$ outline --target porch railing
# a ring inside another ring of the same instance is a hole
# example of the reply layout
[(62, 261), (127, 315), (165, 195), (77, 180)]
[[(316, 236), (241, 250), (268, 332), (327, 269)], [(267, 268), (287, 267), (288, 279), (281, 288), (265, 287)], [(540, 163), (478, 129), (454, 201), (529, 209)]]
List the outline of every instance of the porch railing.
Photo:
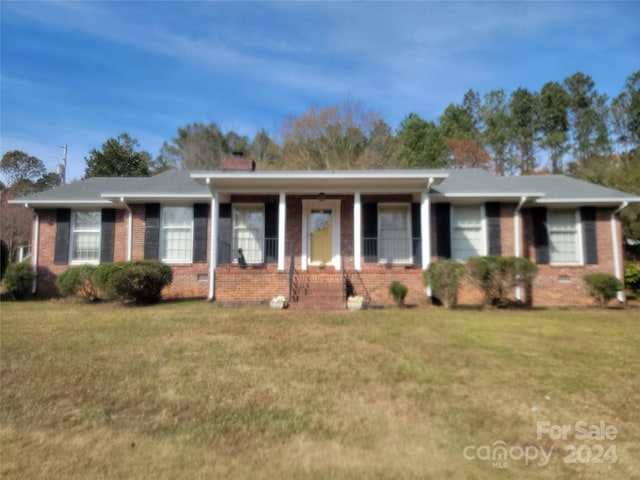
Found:
[(395, 264), (408, 264), (421, 265), (421, 237), (406, 238), (394, 238), (364, 237), (362, 250), (363, 258), (368, 262), (375, 262)]
[(218, 264), (224, 264), (241, 263), (239, 249), (242, 249), (242, 256), (247, 265), (270, 263), (276, 263), (278, 254), (278, 237), (266, 237), (262, 238), (238, 239), (232, 241), (225, 239), (218, 239)]

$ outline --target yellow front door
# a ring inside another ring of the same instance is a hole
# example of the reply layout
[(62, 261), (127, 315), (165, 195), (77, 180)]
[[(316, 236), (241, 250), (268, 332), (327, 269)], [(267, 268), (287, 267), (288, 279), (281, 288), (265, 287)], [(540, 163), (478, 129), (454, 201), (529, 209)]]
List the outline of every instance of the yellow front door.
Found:
[(312, 209), (310, 211), (309, 225), (310, 237), (310, 263), (324, 265), (332, 263), (332, 253), (333, 249), (332, 242), (332, 210), (322, 209)]

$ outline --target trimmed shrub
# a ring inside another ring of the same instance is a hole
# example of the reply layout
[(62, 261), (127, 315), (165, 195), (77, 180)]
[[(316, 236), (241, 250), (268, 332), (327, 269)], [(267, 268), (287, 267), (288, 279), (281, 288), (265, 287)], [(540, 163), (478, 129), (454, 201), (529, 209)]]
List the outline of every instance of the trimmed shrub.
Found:
[(98, 292), (93, 282), (93, 277), (96, 267), (90, 266), (80, 266), (69, 268), (56, 278), (56, 286), (61, 296), (77, 296), (92, 301), (98, 300)]
[(593, 297), (600, 306), (606, 306), (610, 300), (616, 297), (618, 291), (622, 290), (622, 284), (615, 276), (603, 273), (596, 273), (592, 274), (586, 275), (583, 278), (589, 295)]
[(525, 287), (531, 284), (537, 272), (537, 266), (527, 258), (515, 257), (487, 256), (485, 257), (472, 257), (467, 260), (467, 272), (471, 281), (475, 285), (483, 292), (484, 304), (494, 306), (503, 306), (509, 304), (509, 298), (518, 285)]
[(402, 283), (398, 281), (392, 281), (388, 288), (389, 294), (390, 294), (398, 307), (403, 307), (404, 305), (405, 298), (408, 292), (408, 287)]
[(440, 260), (429, 265), (428, 269), (423, 272), (423, 282), (425, 286), (430, 285), (432, 290), (432, 295), (440, 301), (445, 308), (450, 308), (456, 304), (457, 300), (457, 292), (461, 281), (465, 273), (465, 265), (451, 258), (446, 260)]
[(125, 269), (128, 262), (113, 262), (102, 264), (97, 267), (93, 274), (93, 282), (96, 288), (99, 289), (101, 297), (105, 299), (113, 299), (118, 297), (116, 290), (115, 283), (122, 270)]
[(23, 262), (21, 263), (12, 263), (8, 265), (4, 276), (3, 281), (8, 293), (16, 300), (21, 300), (28, 296), (31, 290), (35, 275), (34, 271), (28, 263)]
[(123, 302), (131, 302), (141, 305), (147, 305), (158, 303), (161, 299), (161, 293), (163, 288), (171, 284), (173, 277), (172, 269), (167, 265), (157, 260), (142, 260), (144, 261), (116, 262), (99, 266), (96, 270), (93, 277), (95, 284), (107, 297), (119, 299)]
[(640, 265), (633, 263), (628, 263), (625, 268), (625, 286), (635, 294), (640, 293)]

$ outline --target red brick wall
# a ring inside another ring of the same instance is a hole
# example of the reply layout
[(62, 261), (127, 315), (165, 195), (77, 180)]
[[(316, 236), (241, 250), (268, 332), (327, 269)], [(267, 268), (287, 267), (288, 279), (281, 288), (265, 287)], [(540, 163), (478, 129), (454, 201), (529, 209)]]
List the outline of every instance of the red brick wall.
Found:
[[(240, 269), (235, 265), (219, 265), (215, 275), (215, 299), (224, 302), (267, 301), (277, 294), (288, 295), (288, 276), (291, 251), (295, 249), (295, 266), (299, 270), (302, 235), (302, 199), (316, 196), (287, 195), (287, 203), (285, 260), (285, 272), (277, 272), (277, 264), (269, 264), (261, 268)], [(586, 295), (582, 279), (585, 274), (595, 272), (614, 273), (610, 219), (611, 209), (596, 209), (596, 231), (599, 263), (595, 265), (567, 266), (540, 265), (538, 275), (528, 296), (534, 305), (582, 305), (591, 303), (591, 299)], [(420, 267), (400, 265), (387, 265), (365, 263), (363, 258), (361, 276), (374, 304), (391, 304), (392, 300), (387, 291), (389, 284), (395, 280), (403, 282), (409, 289), (407, 304), (421, 304), (427, 302)], [(57, 294), (54, 286), (55, 276), (66, 270), (68, 265), (53, 265), (55, 238), (55, 209), (38, 211), (40, 222), (38, 249), (39, 264), (38, 273), (38, 293), (45, 296)], [(209, 289), (209, 248), (207, 248), (207, 263), (198, 264), (172, 265), (174, 272), (174, 283), (163, 292), (166, 298), (198, 297), (207, 298)], [(341, 244), (343, 265), (347, 271), (353, 270), (353, 195), (330, 196), (326, 198), (339, 198), (341, 202)], [(514, 256), (514, 220), (515, 204), (503, 204), (501, 210), (501, 227), (502, 255)], [(137, 260), (144, 258), (144, 205), (132, 205), (133, 222), (132, 259)], [(127, 247), (128, 211), (119, 209), (116, 216), (114, 261), (127, 260)], [(535, 261), (535, 250), (533, 244), (533, 229), (529, 209), (522, 209), (522, 255)], [(477, 303), (481, 301), (481, 293), (466, 283), (459, 292), (459, 303)], [(373, 197), (363, 196), (363, 201), (409, 202), (410, 196), (399, 195), (386, 197), (380, 196)], [(437, 245), (435, 217), (433, 207), (431, 213), (431, 238), (432, 252), (436, 252)], [(268, 199), (264, 196), (234, 196), (233, 200), (239, 202), (263, 202)], [(618, 240), (622, 239), (620, 222), (617, 220)], [(210, 244), (210, 227), (206, 233)], [(438, 260), (433, 254), (432, 261)], [(273, 201), (273, 195), (268, 200)]]
[(277, 295), (283, 295), (288, 299), (288, 271), (278, 273), (276, 264), (268, 264), (263, 267), (249, 267), (241, 270), (237, 265), (218, 266), (215, 275), (215, 300), (222, 302), (240, 303), (245, 302), (265, 302)]
[[(549, 265), (539, 265), (537, 275), (530, 293), (533, 305), (545, 305), (566, 306), (591, 304), (594, 302), (586, 293), (583, 281), (583, 276), (590, 273), (603, 273), (614, 274), (615, 270), (613, 255), (613, 248), (610, 218), (613, 208), (597, 208), (596, 213), (596, 235), (598, 251), (598, 264), (592, 265), (563, 266)], [(523, 208), (523, 255), (535, 262), (535, 247), (533, 243), (533, 227), (530, 210)], [(616, 225), (618, 234), (620, 258), (620, 265), (622, 266), (621, 224), (617, 218)]]
[[(46, 297), (54, 296), (58, 294), (55, 284), (56, 277), (69, 268), (70, 265), (54, 265), (54, 257), (56, 226), (56, 209), (51, 209), (36, 210), (40, 218), (40, 226), (38, 246), (38, 256), (37, 291), (38, 295)], [(180, 265), (173, 265), (174, 279), (172, 285), (166, 288), (162, 295), (166, 298), (178, 298), (201, 297), (205, 298), (208, 294), (209, 249), (207, 249), (207, 263)], [(114, 236), (114, 261), (126, 261), (128, 245), (128, 210), (118, 209), (116, 213), (116, 219)], [(144, 260), (144, 227), (145, 205), (131, 205), (133, 216), (133, 239), (132, 260)], [(207, 239), (209, 243), (210, 229), (207, 229)]]
[(36, 210), (39, 220), (39, 226), (37, 252), (38, 259), (37, 278), (37, 288), (36, 293), (40, 296), (48, 297), (57, 295), (57, 290), (54, 283), (57, 276), (69, 267), (66, 265), (54, 265), (54, 259), (56, 228), (56, 210)]
[[(613, 249), (610, 221), (611, 208), (597, 208), (596, 213), (596, 233), (598, 249), (598, 264), (570, 266), (538, 265), (538, 273), (531, 290), (523, 293), (525, 301), (529, 301), (535, 306), (568, 306), (592, 304), (593, 300), (586, 294), (583, 281), (583, 275), (599, 272), (614, 274)], [(514, 233), (514, 222), (515, 204), (502, 204), (500, 217), (501, 225), (502, 256), (515, 256)], [(522, 230), (521, 247), (522, 256), (535, 262), (535, 248), (533, 242), (533, 228), (530, 208), (522, 208), (521, 213)], [(481, 302), (482, 298), (481, 292), (465, 280), (457, 295), (460, 304), (473, 304)], [(431, 223), (432, 233), (432, 261), (437, 261), (435, 254), (437, 246), (437, 240), (435, 232), (437, 227), (432, 209)], [(621, 223), (617, 219), (616, 224), (618, 235), (620, 254), (620, 264), (622, 269)]]
[[(172, 284), (163, 290), (163, 298), (207, 298), (209, 289), (210, 227), (208, 224), (207, 229), (207, 242), (206, 263), (180, 264), (171, 264), (173, 271), (173, 280)], [(144, 260), (145, 212), (145, 204), (130, 206), (133, 216), (133, 227), (132, 260)], [(126, 239), (121, 246), (125, 251), (123, 259), (126, 259)], [(127, 229), (126, 218), (124, 228)]]

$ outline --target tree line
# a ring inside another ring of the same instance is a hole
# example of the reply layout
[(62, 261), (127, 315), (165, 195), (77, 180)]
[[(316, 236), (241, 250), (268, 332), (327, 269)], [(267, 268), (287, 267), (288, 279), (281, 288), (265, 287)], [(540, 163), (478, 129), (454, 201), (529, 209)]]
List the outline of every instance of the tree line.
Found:
[(152, 168), (218, 169), (222, 156), (237, 150), (252, 157), (260, 169), (302, 169), (306, 170), (392, 168), (484, 168), (501, 175), (550, 172), (580, 175), (589, 169), (598, 173), (598, 164), (624, 160), (637, 149), (640, 138), (640, 70), (628, 77), (620, 94), (612, 99), (598, 92), (591, 77), (579, 72), (559, 82), (549, 81), (537, 92), (520, 87), (508, 95), (502, 88), (483, 94), (469, 89), (459, 103), (450, 103), (436, 120), (428, 120), (410, 112), (395, 130), (375, 112), (353, 101), (324, 108), (313, 107), (299, 117), (288, 117), (272, 136), (262, 129), (251, 139), (232, 131), (224, 132), (214, 123), (205, 124), (195, 123), (178, 129), (177, 136), (164, 144)]

